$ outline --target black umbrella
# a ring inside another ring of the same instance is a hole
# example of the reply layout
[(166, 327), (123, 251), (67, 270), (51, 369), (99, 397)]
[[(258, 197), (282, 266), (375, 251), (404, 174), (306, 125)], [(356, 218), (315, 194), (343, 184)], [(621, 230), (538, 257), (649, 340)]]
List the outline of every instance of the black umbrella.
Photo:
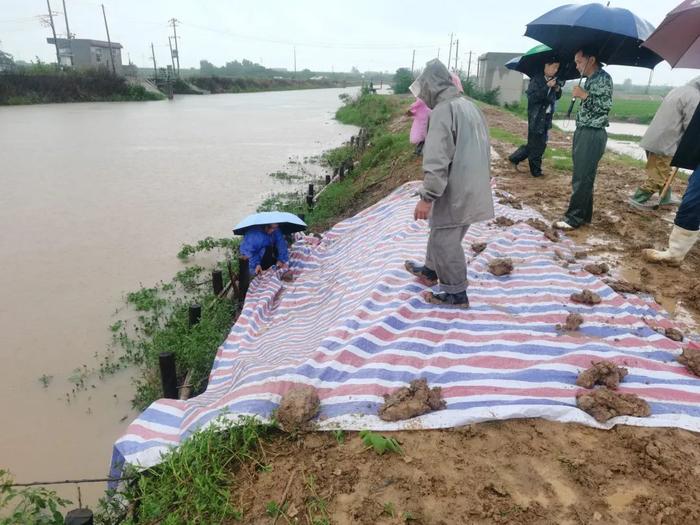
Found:
[[(535, 39), (555, 49), (563, 56), (572, 56), (583, 48), (590, 49), (599, 61), (607, 64), (653, 68), (663, 59), (652, 51), (639, 46), (654, 32), (654, 26), (626, 9), (607, 7), (597, 3), (583, 5), (575, 4), (563, 5), (548, 12), (528, 24), (525, 35)], [(569, 112), (573, 109), (573, 99)], [(584, 77), (580, 76), (579, 85)]]

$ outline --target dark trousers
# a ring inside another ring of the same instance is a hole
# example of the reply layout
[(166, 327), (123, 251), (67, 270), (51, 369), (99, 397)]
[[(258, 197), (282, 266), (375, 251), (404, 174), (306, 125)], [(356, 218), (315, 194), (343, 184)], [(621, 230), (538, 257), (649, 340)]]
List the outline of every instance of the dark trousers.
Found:
[(697, 231), (700, 229), (700, 165), (691, 176), (685, 193), (676, 215), (674, 224), (686, 230)]
[(575, 228), (591, 222), (593, 209), (593, 193), (598, 164), (604, 153), (607, 141), (607, 132), (601, 128), (581, 127), (576, 129), (573, 140), (572, 155), (573, 165), (572, 192), (568, 209), (565, 215), (566, 223)]
[(266, 270), (277, 263), (277, 252), (276, 247), (272, 246), (268, 246), (265, 252), (261, 261), (261, 269)]
[(529, 163), (529, 167), (530, 171), (533, 176), (538, 176), (542, 175), (542, 171), (541, 167), (543, 154), (546, 148), (547, 138), (547, 131), (540, 133), (535, 133), (528, 130), (528, 139), (527, 144), (521, 146), (513, 153), (509, 156), (509, 160), (514, 163), (518, 163), (527, 159)]

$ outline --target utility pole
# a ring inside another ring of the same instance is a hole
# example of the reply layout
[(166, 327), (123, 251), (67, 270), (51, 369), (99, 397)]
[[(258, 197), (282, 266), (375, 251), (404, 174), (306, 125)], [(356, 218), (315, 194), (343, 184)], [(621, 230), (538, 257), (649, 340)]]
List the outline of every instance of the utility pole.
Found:
[(456, 42), (455, 62), (454, 67), (455, 71), (457, 71), (457, 64), (459, 53), (459, 39), (457, 39)]
[(452, 50), (453, 42), (453, 33), (451, 33), (450, 36), (450, 44), (448, 58), (447, 64), (448, 70), (451, 63)]
[(438, 48), (437, 53), (437, 59), (441, 58), (440, 57), (440, 48)]
[(117, 75), (116, 74), (116, 69), (114, 59), (113, 51), (110, 37), (109, 32), (106, 16), (104, 5), (101, 5), (102, 8), (106, 31), (109, 48), (109, 52), (112, 68), (113, 74)]
[(652, 81), (653, 74), (654, 70), (652, 68), (650, 71), (649, 78), (647, 86), (645, 90), (645, 94), (649, 95), (650, 88)]
[(154, 46), (152, 42), (151, 41), (152, 58), (154, 70), (154, 82), (158, 83), (157, 82), (157, 68), (154, 50)]
[(470, 49), (469, 54), (468, 70), (467, 75), (467, 80), (469, 80), (470, 76), (470, 72), (472, 60), (472, 52)]
[(173, 71), (176, 71), (174, 57), (172, 43), (172, 37), (168, 36), (169, 41), (169, 45), (171, 57), (171, 60)]
[(293, 49), (294, 57), (294, 77), (296, 78), (297, 67), (296, 58), (296, 49), (295, 45)]
[[(175, 58), (177, 62), (177, 75), (179, 78), (180, 72), (179, 51), (176, 30), (177, 24), (180, 22), (175, 18), (173, 18), (168, 21), (172, 24), (174, 36), (173, 37), (175, 44)], [(174, 63), (172, 68), (175, 68)], [(171, 54), (172, 56), (172, 51)]]
[(414, 48), (412, 56), (411, 72), (413, 75), (414, 70), (415, 56), (415, 50)]
[(67, 37), (69, 44), (71, 64), (69, 65), (74, 66), (74, 56), (72, 44), (72, 36), (70, 31), (69, 26), (67, 11), (66, 7), (65, 0), (62, 0), (66, 29)]
[(60, 68), (60, 63), (59, 46), (57, 40), (53, 18), (53, 14), (51, 8), (49, 0), (47, 0), (48, 13), (50, 26), (52, 30), (55, 45), (57, 64), (57, 68)]

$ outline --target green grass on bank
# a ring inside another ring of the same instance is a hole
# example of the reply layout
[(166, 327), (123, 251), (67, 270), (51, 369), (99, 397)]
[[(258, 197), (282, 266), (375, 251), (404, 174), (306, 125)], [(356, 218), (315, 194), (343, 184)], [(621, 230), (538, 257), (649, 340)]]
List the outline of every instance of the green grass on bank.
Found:
[[(570, 149), (556, 148), (548, 146), (545, 151), (544, 158), (552, 168), (564, 171), (571, 171), (573, 167)], [(646, 165), (644, 162), (627, 155), (607, 151), (604, 158), (608, 161), (626, 167), (642, 168)], [(516, 147), (524, 143), (525, 138), (497, 127), (491, 127), (490, 132), (491, 138), (510, 144)]]

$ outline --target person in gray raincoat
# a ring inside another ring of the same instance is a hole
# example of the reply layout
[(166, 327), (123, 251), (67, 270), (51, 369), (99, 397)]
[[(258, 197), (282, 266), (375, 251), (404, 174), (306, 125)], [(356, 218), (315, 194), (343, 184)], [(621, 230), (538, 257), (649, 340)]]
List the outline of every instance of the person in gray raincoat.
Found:
[[(630, 204), (638, 208), (644, 208), (653, 195), (662, 191), (672, 172), (671, 161), (681, 139), (691, 120), (696, 109), (700, 103), (700, 76), (689, 81), (686, 85), (674, 88), (666, 95), (639, 145), (647, 152), (646, 178), (629, 200)], [(659, 205), (673, 204), (670, 187), (664, 195), (659, 195)]]
[(424, 101), (431, 111), (423, 154), (424, 181), (419, 193), (420, 199), (414, 210), (414, 219), (429, 219), (430, 232), (424, 266), (407, 260), (406, 269), (428, 285), (440, 284), (439, 292), (425, 295), (429, 303), (468, 307), (466, 261), (462, 240), (471, 224), (495, 217), (490, 182), (490, 146), (488, 128), (485, 118), (475, 104), (460, 95), (446, 67), (437, 59), (427, 63), (423, 72), (411, 87), (412, 94)]

